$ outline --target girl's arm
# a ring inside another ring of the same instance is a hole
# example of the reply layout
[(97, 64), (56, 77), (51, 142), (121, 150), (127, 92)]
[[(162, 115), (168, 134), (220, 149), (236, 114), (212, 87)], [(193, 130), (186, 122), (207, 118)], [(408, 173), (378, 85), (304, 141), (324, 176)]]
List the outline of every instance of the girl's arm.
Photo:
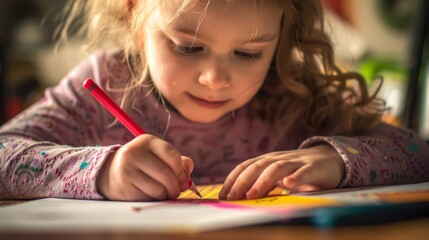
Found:
[(0, 156), (1, 169), (0, 170), (0, 199), (28, 199), (50, 197), (87, 199), (101, 199), (102, 197), (96, 190), (95, 179), (98, 171), (106, 157), (115, 146), (107, 147), (87, 146), (89, 147), (74, 147), (65, 145), (61, 145), (46, 141), (41, 141), (32, 139), (25, 136), (9, 135), (2, 132), (0, 138), (1, 143)]
[(321, 137), (314, 137), (307, 140), (301, 144), (300, 148), (306, 148), (320, 142), (326, 142), (336, 149), (344, 161), (346, 169), (345, 175), (339, 187), (348, 186), (358, 186), (381, 185), (402, 184), (420, 182), (429, 180), (429, 147), (416, 133), (410, 130), (389, 125), (382, 122), (376, 129), (366, 136), (347, 137), (343, 136)]
[(48, 197), (79, 198), (89, 198), (98, 199), (103, 197), (96, 192), (95, 180), (98, 170), (109, 153), (117, 149), (118, 145), (101, 147), (100, 139), (104, 118), (102, 111), (92, 98), (81, 86), (83, 79), (78, 79), (80, 75), (92, 76), (92, 63), (88, 62), (78, 68), (78, 74), (72, 75), (65, 79), (56, 87), (46, 91), (45, 97), (24, 112), (7, 123), (0, 130), (0, 198), (21, 199)]

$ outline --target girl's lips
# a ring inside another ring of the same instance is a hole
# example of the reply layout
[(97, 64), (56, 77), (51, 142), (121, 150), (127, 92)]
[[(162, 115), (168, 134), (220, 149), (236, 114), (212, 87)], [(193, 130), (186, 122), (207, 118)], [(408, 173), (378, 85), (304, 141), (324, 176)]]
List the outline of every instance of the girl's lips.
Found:
[(214, 109), (219, 108), (225, 105), (229, 100), (219, 101), (207, 101), (207, 100), (196, 97), (188, 93), (188, 95), (192, 101), (199, 105), (200, 106), (207, 108)]

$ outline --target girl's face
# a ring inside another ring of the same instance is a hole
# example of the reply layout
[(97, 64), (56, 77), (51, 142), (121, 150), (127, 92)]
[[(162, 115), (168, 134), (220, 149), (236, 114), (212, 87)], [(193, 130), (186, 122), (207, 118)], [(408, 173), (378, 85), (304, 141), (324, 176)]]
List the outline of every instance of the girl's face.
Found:
[(265, 78), (275, 51), (279, 34), (282, 14), (280, 10), (269, 7), (258, 7), (248, 1), (236, 1), (216, 0), (207, 5), (207, 1), (199, 1), (176, 16), (176, 12), (160, 6), (154, 12), (147, 25), (146, 46), (146, 58), (152, 80), (158, 90), (166, 100), (176, 108), (183, 116), (192, 121), (204, 123), (209, 123), (217, 120), (226, 114), (248, 103), (260, 88)]

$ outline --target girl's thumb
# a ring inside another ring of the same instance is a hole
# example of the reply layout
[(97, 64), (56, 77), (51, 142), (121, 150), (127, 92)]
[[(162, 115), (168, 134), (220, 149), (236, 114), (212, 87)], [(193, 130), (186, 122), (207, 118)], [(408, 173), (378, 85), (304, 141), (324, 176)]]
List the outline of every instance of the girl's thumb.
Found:
[(189, 178), (193, 170), (194, 166), (193, 162), (191, 158), (185, 156), (181, 156), (182, 162), (182, 164), (184, 171), (188, 178)]

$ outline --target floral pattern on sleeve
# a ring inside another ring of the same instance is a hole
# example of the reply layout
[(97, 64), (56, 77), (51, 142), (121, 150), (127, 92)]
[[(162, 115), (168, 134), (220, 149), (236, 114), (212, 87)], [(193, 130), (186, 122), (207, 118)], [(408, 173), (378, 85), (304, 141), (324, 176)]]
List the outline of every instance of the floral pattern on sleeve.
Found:
[(425, 142), (421, 140), (415, 132), (385, 124), (381, 124), (377, 129), (367, 136), (348, 137), (342, 136), (323, 137), (319, 136), (313, 137), (308, 139), (301, 144), (300, 148), (308, 147), (317, 143), (324, 142), (328, 143), (337, 150), (344, 160), (346, 168), (346, 174), (339, 187), (348, 186), (359, 186), (382, 185), (401, 184), (428, 181), (429, 175), (428, 156), (424, 156), (429, 152), (429, 147)]

